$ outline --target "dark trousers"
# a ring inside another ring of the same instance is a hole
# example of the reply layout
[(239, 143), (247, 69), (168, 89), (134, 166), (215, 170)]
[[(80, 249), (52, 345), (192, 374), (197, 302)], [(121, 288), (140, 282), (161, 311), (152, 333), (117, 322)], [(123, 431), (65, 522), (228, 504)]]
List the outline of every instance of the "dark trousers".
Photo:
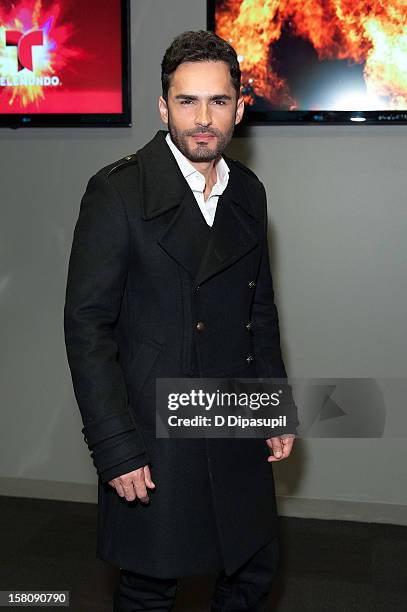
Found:
[[(279, 551), (278, 537), (276, 537), (258, 551), (236, 571), (228, 577), (223, 570), (218, 573), (211, 604), (211, 612), (266, 612), (266, 605), (271, 586), (278, 567)], [(173, 609), (177, 588), (177, 578), (163, 579), (150, 577), (121, 569), (119, 584), (114, 594), (114, 605), (113, 612), (131, 612), (142, 611), (167, 612)]]

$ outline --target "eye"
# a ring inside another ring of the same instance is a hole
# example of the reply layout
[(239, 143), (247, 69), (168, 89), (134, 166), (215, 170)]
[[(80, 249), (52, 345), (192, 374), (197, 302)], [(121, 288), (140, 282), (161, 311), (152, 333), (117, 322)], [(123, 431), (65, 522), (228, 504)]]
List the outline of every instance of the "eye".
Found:
[(187, 105), (192, 104), (193, 101), (191, 100), (181, 100), (181, 105)]
[(223, 100), (216, 100), (213, 102), (217, 105), (225, 105), (225, 101)]

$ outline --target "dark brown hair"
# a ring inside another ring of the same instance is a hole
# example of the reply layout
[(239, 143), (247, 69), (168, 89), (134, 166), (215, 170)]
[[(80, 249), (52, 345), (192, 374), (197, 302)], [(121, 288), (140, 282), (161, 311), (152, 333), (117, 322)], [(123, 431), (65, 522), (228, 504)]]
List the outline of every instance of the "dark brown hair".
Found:
[(176, 37), (166, 51), (161, 64), (162, 71), (161, 76), (163, 98), (168, 102), (168, 92), (170, 85), (170, 77), (180, 64), (187, 62), (210, 61), (223, 61), (229, 65), (230, 74), (238, 99), (240, 91), (241, 72), (236, 52), (232, 46), (226, 41), (211, 31), (200, 30), (198, 31), (186, 31)]

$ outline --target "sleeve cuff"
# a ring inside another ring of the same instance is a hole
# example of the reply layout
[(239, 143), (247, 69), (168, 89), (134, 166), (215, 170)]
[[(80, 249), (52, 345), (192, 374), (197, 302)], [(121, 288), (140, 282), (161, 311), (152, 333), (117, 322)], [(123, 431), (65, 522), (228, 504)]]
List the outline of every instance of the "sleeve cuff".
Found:
[(149, 461), (146, 453), (142, 453), (142, 454), (127, 460), (105, 470), (100, 473), (99, 476), (101, 482), (106, 483), (113, 479), (128, 473), (141, 467), (148, 464)]

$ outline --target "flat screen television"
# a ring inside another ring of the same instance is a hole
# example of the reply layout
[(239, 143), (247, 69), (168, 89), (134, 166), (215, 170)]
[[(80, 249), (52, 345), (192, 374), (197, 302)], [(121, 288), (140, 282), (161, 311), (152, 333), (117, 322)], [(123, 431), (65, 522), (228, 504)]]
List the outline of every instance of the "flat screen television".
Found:
[(386, 124), (407, 123), (407, 0), (208, 0), (208, 28), (232, 44), (237, 51), (242, 72), (242, 85), (246, 106), (245, 123), (365, 123)]
[(131, 126), (130, 52), (129, 30), (130, 26), (130, 0), (0, 0), (0, 127), (91, 126)]

